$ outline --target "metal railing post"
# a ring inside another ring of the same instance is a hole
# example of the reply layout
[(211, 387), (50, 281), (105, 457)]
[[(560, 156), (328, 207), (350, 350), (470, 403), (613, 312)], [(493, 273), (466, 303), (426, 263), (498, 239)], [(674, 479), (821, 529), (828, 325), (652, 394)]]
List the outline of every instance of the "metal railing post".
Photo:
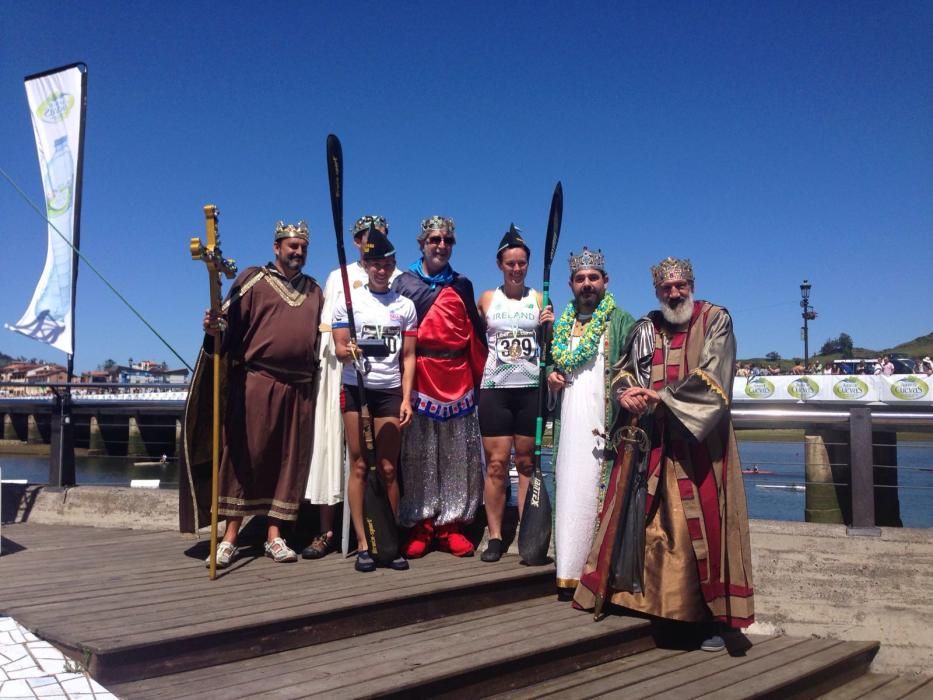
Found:
[(852, 526), (848, 529), (849, 534), (880, 534), (880, 530), (875, 525), (875, 507), (872, 456), (872, 420), (870, 408), (865, 407), (852, 407), (850, 411), (850, 462), (852, 509)]
[(50, 487), (59, 487), (72, 486), (76, 484), (76, 478), (73, 429), (70, 391), (56, 391), (51, 413), (50, 453), (48, 482)]

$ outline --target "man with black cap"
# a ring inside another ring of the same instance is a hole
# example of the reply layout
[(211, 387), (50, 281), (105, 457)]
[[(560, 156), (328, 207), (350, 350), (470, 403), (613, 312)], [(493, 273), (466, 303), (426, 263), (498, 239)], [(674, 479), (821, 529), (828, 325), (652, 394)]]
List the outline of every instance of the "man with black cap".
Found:
[(481, 380), (487, 352), (483, 323), (477, 311), (472, 283), (452, 269), (449, 262), (456, 241), (454, 220), (437, 215), (423, 220), (418, 240), (422, 254), (393, 284), (393, 289), (413, 300), (418, 316), (417, 361), (412, 401), (416, 414), (403, 437), (402, 458), (404, 488), (400, 508), (400, 523), (413, 528), (404, 550), (407, 557), (423, 556), (434, 541), (441, 550), (459, 556), (473, 555), (473, 544), (462, 534), (461, 525), (472, 521), (479, 504), (482, 490), (481, 441), (475, 408), (476, 392)]
[[(408, 425), (412, 418), (411, 396), (414, 381), (417, 332), (417, 315), (412, 301), (389, 289), (389, 282), (395, 270), (395, 249), (381, 230), (370, 227), (362, 248), (363, 264), (369, 281), (351, 292), (356, 339), (361, 341), (382, 342), (385, 355), (368, 357), (367, 370), (363, 376), (366, 404), (374, 422), (374, 436), (377, 467), (382, 476), (393, 512), (398, 517), (399, 489), (396, 474), (402, 428)], [(332, 325), (336, 356), (343, 366), (341, 405), (351, 466), (348, 488), (348, 499), (358, 543), (356, 570), (362, 572), (374, 571), (376, 564), (367, 549), (363, 518), (364, 492), (368, 465), (364, 457), (365, 443), (357, 370), (354, 363), (362, 359), (360, 348), (352, 339), (345, 299), (341, 298), (335, 306)], [(389, 565), (400, 571), (408, 568), (408, 562), (400, 556)]]
[[(326, 280), (320, 330), (321, 337), (319, 354), (320, 372), (319, 386), (315, 410), (314, 447), (305, 497), (310, 503), (319, 507), (319, 533), (302, 552), (302, 558), (318, 559), (335, 550), (337, 543), (333, 529), (336, 505), (344, 500), (344, 465), (346, 459), (343, 424), (340, 415), (341, 378), (344, 368), (336, 356), (331, 324), (335, 307), (343, 298), (342, 270), (338, 267), (330, 272)], [(370, 226), (388, 236), (388, 223), (384, 216), (372, 214), (359, 217), (351, 231), (353, 243), (360, 251), (360, 259), (346, 266), (351, 291), (360, 288), (369, 281), (362, 257), (362, 249)], [(401, 273), (396, 269), (391, 276), (392, 281)]]
[[(223, 305), (220, 319), (209, 311), (204, 318), (205, 339), (202, 358), (213, 352), (214, 343), (219, 341), (226, 378), (219, 488), (219, 515), (226, 518), (226, 530), (217, 551), (217, 567), (226, 568), (236, 555), (236, 538), (243, 519), (247, 515), (265, 515), (269, 521), (265, 553), (276, 562), (296, 561), (297, 555), (283, 540), (280, 524), (296, 521), (303, 488), (306, 481), (312, 448), (318, 333), (323, 296), (315, 280), (301, 272), (307, 258), (309, 231), (304, 221), (289, 226), (280, 221), (275, 228), (273, 248), (275, 260), (264, 267), (250, 267), (238, 276)], [(206, 363), (199, 359), (185, 414), (185, 445), (196, 515), (209, 511), (210, 476), (209, 423), (209, 381), (199, 381)]]

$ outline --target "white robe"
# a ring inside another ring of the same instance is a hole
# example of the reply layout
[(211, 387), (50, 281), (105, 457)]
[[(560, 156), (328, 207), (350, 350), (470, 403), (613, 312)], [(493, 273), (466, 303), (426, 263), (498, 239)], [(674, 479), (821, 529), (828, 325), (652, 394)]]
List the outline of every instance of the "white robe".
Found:
[[(555, 537), (557, 586), (572, 587), (578, 582), (591, 547), (597, 515), (598, 494), (604, 447), (604, 439), (593, 434), (594, 429), (600, 434), (604, 433), (605, 411), (605, 362), (604, 343), (601, 338), (597, 355), (572, 373), (572, 384), (564, 389), (561, 406), (558, 452), (555, 465), (556, 495), (556, 528)], [(579, 338), (571, 338), (572, 348), (576, 348)]]

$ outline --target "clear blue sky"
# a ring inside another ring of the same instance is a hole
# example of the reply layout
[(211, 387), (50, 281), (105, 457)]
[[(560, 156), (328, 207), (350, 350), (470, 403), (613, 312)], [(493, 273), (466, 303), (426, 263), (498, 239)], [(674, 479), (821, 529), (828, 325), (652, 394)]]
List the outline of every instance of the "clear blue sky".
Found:
[[(190, 362), (195, 358), (207, 288), (205, 270), (188, 255), (188, 238), (203, 234), (202, 204), (220, 205), (223, 250), (244, 266), (269, 260), (274, 221), (307, 218), (312, 231), (310, 274), (322, 279), (337, 264), (323, 153), (327, 133), (337, 132), (344, 145), (346, 222), (370, 210), (387, 215), (402, 265), (416, 258), (415, 237), (421, 217), (440, 212), (457, 220), (458, 244), (451, 262), (481, 290), (502, 281), (493, 261), (496, 244), (511, 220), (524, 229), (535, 249), (530, 279), (539, 286), (547, 211), (554, 183), (564, 181), (564, 225), (553, 278), (558, 303), (568, 301), (566, 255), (585, 244), (605, 250), (616, 299), (637, 317), (655, 305), (648, 268), (668, 253), (693, 258), (699, 296), (724, 304), (733, 312), (741, 357), (776, 352), (801, 357), (799, 283), (808, 277), (819, 318), (811, 324), (811, 349), (843, 331), (868, 348), (897, 343), (932, 331), (930, 245), (933, 210), (933, 5), (927, 2), (367, 3), (49, 2), (5, 2), (0, 30), (0, 165), (39, 203), (43, 197), (22, 77), (76, 60), (89, 64), (82, 250)], [(107, 358), (178, 362), (88, 269), (79, 271), (75, 367), (88, 370)], [(45, 257), (46, 225), (4, 180), (0, 185), (0, 322), (16, 322), (29, 301)], [(60, 352), (2, 329), (0, 349), (8, 354), (64, 361)]]

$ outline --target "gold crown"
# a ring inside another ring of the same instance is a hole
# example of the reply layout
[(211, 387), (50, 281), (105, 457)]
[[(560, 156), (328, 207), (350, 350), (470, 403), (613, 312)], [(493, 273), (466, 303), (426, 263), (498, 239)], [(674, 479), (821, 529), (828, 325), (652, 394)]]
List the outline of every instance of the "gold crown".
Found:
[(694, 274), (692, 265), (689, 259), (679, 259), (671, 257), (667, 257), (657, 265), (652, 267), (651, 270), (654, 286), (657, 287), (666, 281), (683, 279), (690, 282), (694, 282)]
[(295, 224), (286, 224), (281, 220), (277, 222), (275, 230), (275, 240), (277, 241), (282, 239), (295, 237), (302, 238), (307, 241), (309, 240), (309, 230), (304, 220), (300, 220)]
[(575, 274), (578, 270), (586, 268), (593, 268), (605, 272), (605, 257), (601, 250), (591, 251), (585, 245), (580, 255), (576, 255), (570, 254), (569, 263), (571, 274)]
[(446, 231), (452, 234), (455, 234), (455, 223), (453, 219), (436, 215), (423, 220), (421, 224), (422, 233), (425, 234), (430, 231)]

